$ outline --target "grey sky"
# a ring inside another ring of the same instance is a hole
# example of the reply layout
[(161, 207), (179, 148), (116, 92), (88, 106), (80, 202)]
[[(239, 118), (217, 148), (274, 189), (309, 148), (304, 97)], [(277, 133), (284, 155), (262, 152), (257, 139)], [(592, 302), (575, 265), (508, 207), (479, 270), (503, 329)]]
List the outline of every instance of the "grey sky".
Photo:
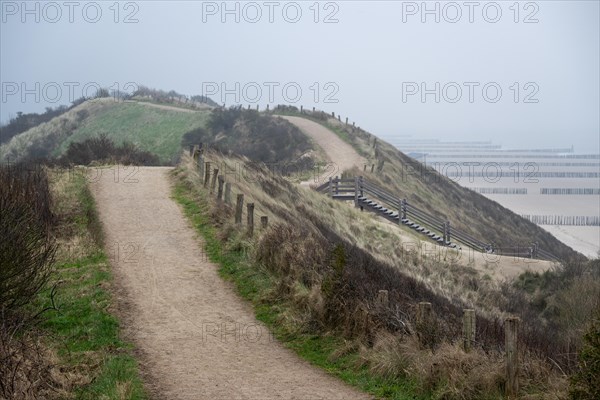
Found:
[[(121, 88), (129, 82), (190, 95), (202, 93), (210, 81), (234, 90), (238, 81), (240, 102), (245, 105), (255, 101), (263, 108), (269, 103), (269, 85), (274, 88), (273, 104), (286, 103), (281, 89), (288, 83), (288, 98), (300, 105), (336, 112), (382, 137), (389, 138), (399, 135), (450, 140), (490, 139), (509, 147), (564, 147), (573, 144), (578, 152), (600, 152), (599, 90), (600, 14), (599, 1), (564, 1), (510, 2), (455, 2), (427, 2), (428, 9), (440, 8), (440, 23), (435, 23), (435, 15), (421, 15), (422, 2), (375, 2), (357, 1), (319, 2), (255, 2), (227, 2), (229, 8), (239, 7), (239, 24), (230, 13), (222, 23), (222, 2), (168, 2), (164, 1), (120, 2), (117, 17), (113, 1), (97, 3), (103, 12), (97, 23), (86, 22), (95, 18), (96, 5), (85, 1), (66, 6), (62, 0), (56, 3), (63, 16), (56, 18), (56, 7), (28, 1), (29, 9), (39, 8), (39, 23), (35, 14), (22, 15), (22, 2), (2, 1), (1, 44), (2, 122), (18, 111), (43, 111), (44, 107), (69, 103), (68, 82), (78, 82), (73, 94), (79, 98), (86, 83)], [(35, 82), (40, 83), (39, 104), (31, 93), (22, 102), (21, 93), (10, 94), (15, 83), (35, 90)], [(62, 97), (53, 104), (43, 100), (55, 96), (50, 86), (44, 95), (42, 88), (53, 81), (62, 87)], [(439, 104), (433, 92), (421, 100), (421, 83), (434, 90), (439, 81)], [(228, 105), (236, 103), (235, 94), (228, 94), (224, 100)], [(263, 14), (258, 22), (251, 22), (256, 16), (257, 4)], [(292, 24), (297, 8), (303, 12), (298, 22)], [(457, 16), (457, 4), (463, 16), (455, 23), (448, 22)], [(223, 91), (210, 96), (221, 103)], [(137, 23), (123, 23), (130, 13)], [(457, 98), (457, 86), (463, 95), (456, 103), (449, 102)], [(493, 23), (498, 8), (502, 13), (497, 23)], [(69, 23), (69, 6), (73, 13), (74, 23)], [(269, 23), (269, 10), (273, 10), (274, 23)], [(494, 103), (498, 86), (503, 93)], [(252, 81), (263, 89), (260, 97)], [(469, 87), (473, 88), (473, 102), (469, 101)], [(537, 19), (538, 23), (525, 23), (524, 19)], [(481, 91), (487, 83), (487, 100)], [(408, 91), (418, 88), (419, 92), (409, 96)], [(323, 23), (327, 16), (334, 23)], [(298, 86), (303, 94), (296, 96)], [(473, 22), (468, 22), (471, 9)]]

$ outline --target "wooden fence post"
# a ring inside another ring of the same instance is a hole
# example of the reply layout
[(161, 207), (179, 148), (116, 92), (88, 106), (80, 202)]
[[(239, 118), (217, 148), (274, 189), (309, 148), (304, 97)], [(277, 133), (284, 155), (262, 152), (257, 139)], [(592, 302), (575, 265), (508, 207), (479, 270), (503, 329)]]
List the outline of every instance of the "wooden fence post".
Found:
[(223, 193), (224, 180), (223, 176), (218, 176), (218, 188), (217, 197), (218, 201), (222, 201)]
[(389, 305), (389, 295), (387, 290), (379, 290), (376, 299), (376, 305), (378, 309), (383, 310), (387, 309)]
[(211, 183), (210, 190), (210, 194), (213, 194), (215, 189), (217, 179), (219, 170), (218, 168), (215, 168), (214, 171)]
[(505, 320), (505, 340), (506, 362), (506, 373), (507, 377), (506, 390), (506, 396), (510, 399), (518, 398), (519, 384), (518, 376), (519, 372), (518, 349), (518, 331), (520, 323), (520, 319), (516, 317), (510, 317)]
[(205, 168), (204, 181), (204, 185), (203, 185), (206, 189), (208, 186), (208, 185), (210, 177), (210, 162), (205, 162)]
[(204, 158), (202, 154), (200, 152), (198, 159), (198, 170), (200, 178), (202, 178), (204, 175)]
[(475, 338), (476, 331), (476, 327), (475, 310), (471, 309), (463, 309), (463, 325), (462, 329), (463, 337), (463, 347), (465, 352), (469, 352), (472, 348)]
[(333, 192), (332, 177), (329, 177), (328, 192), (329, 197), (332, 198), (333, 198)]
[(448, 244), (450, 241), (451, 243), (451, 226), (450, 221), (446, 221), (446, 234)]
[(443, 242), (445, 246), (447, 235), (446, 222), (443, 222), (442, 224)]
[(354, 202), (355, 208), (358, 208), (359, 206), (359, 198), (358, 200), (359, 194), (359, 178), (357, 175), (355, 178), (354, 187), (355, 185)]
[(236, 202), (235, 223), (237, 224), (241, 224), (242, 220), (242, 216), (244, 199), (244, 195), (242, 194), (238, 194), (237, 197)]
[(231, 183), (227, 182), (226, 184), (225, 182), (225, 187), (224, 200), (226, 204), (231, 204)]
[(254, 203), (248, 203), (247, 206), (247, 217), (248, 233), (251, 237), (253, 235), (254, 227)]
[(407, 201), (406, 199), (402, 199), (401, 206), (402, 215), (402, 219), (406, 219), (407, 213)]
[(418, 302), (416, 324), (417, 334), (419, 338), (421, 345), (425, 346), (430, 342), (432, 334), (433, 328), (433, 317), (432, 306), (430, 302)]
[(261, 225), (262, 229), (266, 229), (268, 226), (268, 216), (261, 216), (260, 222), (261, 220)]

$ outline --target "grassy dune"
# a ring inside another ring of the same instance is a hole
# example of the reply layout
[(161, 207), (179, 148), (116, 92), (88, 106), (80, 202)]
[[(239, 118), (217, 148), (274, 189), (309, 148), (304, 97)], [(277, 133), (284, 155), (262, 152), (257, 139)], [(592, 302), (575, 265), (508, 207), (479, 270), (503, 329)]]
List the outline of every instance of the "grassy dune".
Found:
[(66, 150), (71, 142), (78, 142), (104, 133), (116, 143), (127, 141), (134, 143), (140, 149), (150, 151), (158, 155), (163, 162), (169, 162), (175, 159), (179, 152), (183, 135), (187, 132), (205, 125), (208, 115), (208, 111), (191, 112), (162, 109), (138, 103), (116, 103), (99, 111), (93, 118), (89, 118), (66, 140), (54, 151), (54, 155), (60, 155)]
[(118, 144), (127, 141), (134, 143), (141, 149), (156, 153), (164, 164), (175, 160), (179, 154), (182, 136), (190, 130), (205, 126), (209, 114), (208, 110), (193, 112), (186, 109), (178, 110), (175, 106), (165, 109), (147, 104), (131, 102), (117, 102), (111, 98), (90, 100), (78, 106), (61, 116), (33, 128), (16, 136), (0, 148), (0, 160), (18, 161), (27, 158), (40, 158), (63, 155), (71, 142), (79, 142), (103, 134)]

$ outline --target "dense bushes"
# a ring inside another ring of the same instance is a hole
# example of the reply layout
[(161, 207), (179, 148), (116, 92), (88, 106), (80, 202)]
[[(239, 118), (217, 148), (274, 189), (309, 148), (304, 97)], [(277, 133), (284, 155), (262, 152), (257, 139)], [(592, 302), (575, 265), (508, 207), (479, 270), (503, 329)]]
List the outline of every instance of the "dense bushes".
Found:
[(51, 233), (54, 218), (50, 209), (51, 202), (47, 175), (45, 171), (39, 167), (16, 165), (16, 166), (0, 166), (0, 309), (6, 312), (12, 311), (28, 303), (44, 285), (49, 277), (51, 263), (56, 249)]
[(202, 143), (212, 147), (226, 154), (239, 154), (247, 157), (256, 162), (261, 162), (280, 173), (289, 174), (293, 172), (313, 170), (314, 161), (308, 154), (312, 148), (310, 141), (299, 129), (287, 121), (267, 115), (263, 115), (254, 110), (245, 110), (238, 107), (233, 107), (228, 109), (216, 108), (211, 113), (207, 129), (200, 128), (189, 132), (182, 139), (183, 146)]
[(584, 345), (580, 353), (580, 367), (577, 373), (572, 376), (571, 383), (571, 397), (576, 400), (596, 400), (600, 398), (600, 302), (600, 298), (596, 298), (597, 306), (588, 330), (584, 337)]
[(49, 379), (45, 351), (40, 347), (38, 337), (30, 333), (34, 319), (26, 309), (35, 297), (46, 285), (51, 275), (56, 246), (52, 231), (56, 220), (50, 208), (51, 202), (47, 172), (39, 166), (29, 165), (1, 165), (0, 170), (0, 398), (35, 398), (32, 393), (41, 393)]
[(82, 141), (71, 143), (65, 154), (56, 161), (60, 165), (67, 165), (71, 164), (80, 165), (88, 165), (93, 162), (112, 163), (127, 165), (160, 165), (160, 160), (155, 154), (138, 149), (134, 144), (126, 142), (119, 146), (115, 145), (113, 141), (104, 135)]

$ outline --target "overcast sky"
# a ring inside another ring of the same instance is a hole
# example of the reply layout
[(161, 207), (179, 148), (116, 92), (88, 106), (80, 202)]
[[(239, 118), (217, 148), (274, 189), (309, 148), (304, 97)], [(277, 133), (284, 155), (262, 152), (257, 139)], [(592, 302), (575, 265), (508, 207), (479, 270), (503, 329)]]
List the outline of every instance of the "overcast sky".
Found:
[(127, 90), (138, 84), (190, 95), (207, 93), (219, 103), (261, 106), (291, 103), (338, 113), (377, 135), (389, 139), (402, 135), (447, 140), (490, 140), (508, 147), (563, 147), (574, 145), (577, 152), (600, 152), (599, 88), (600, 62), (599, 1), (587, 1), (487, 2), (426, 2), (403, 2), (399, 1), (263, 2), (138, 1), (134, 2), (27, 2), (0, 1), (2, 15), (0, 44), (2, 95), (0, 119), (4, 122), (18, 111), (38, 112), (93, 92), (96, 85)]

